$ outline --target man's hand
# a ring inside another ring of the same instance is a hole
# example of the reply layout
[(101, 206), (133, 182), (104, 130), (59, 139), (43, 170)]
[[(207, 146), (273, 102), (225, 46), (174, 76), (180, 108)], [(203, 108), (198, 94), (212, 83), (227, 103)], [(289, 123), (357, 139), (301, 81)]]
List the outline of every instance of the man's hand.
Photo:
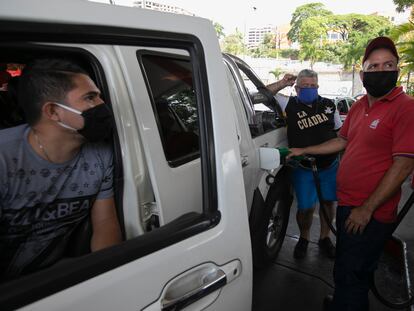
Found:
[(294, 156), (301, 156), (305, 154), (305, 148), (291, 148), (289, 149), (290, 153), (287, 155), (286, 159), (288, 159)]
[(297, 77), (291, 74), (285, 74), (283, 78), (282, 79), (268, 85), (265, 87), (274, 95), (284, 88), (288, 86), (292, 86), (295, 82), (296, 78)]
[(352, 209), (350, 214), (345, 223), (346, 232), (355, 234), (359, 233), (362, 234), (366, 226), (369, 222), (371, 219), (372, 215), (372, 211), (368, 208), (366, 206), (362, 205), (363, 206), (356, 207)]
[(287, 73), (287, 75), (286, 73), (282, 79), (283, 82), (285, 87), (288, 86), (293, 86), (296, 80), (297, 76), (296, 76), (292, 74)]

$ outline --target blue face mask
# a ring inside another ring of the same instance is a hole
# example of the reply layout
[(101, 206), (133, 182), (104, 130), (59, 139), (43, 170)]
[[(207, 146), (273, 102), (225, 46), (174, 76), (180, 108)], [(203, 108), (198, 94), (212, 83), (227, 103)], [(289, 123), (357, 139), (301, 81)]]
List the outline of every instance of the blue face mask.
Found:
[(316, 88), (300, 88), (299, 95), (298, 93), (298, 98), (302, 103), (309, 104), (313, 103), (318, 97), (318, 89)]

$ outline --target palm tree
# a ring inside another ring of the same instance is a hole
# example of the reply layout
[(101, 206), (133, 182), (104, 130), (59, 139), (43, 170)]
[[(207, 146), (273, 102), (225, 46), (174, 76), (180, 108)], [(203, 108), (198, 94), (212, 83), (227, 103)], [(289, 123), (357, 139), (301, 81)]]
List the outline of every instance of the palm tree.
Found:
[(279, 68), (275, 68), (275, 69), (268, 72), (274, 76), (276, 80), (279, 80), (280, 74), (281, 76), (284, 72), (283, 70)]
[(402, 77), (406, 77), (407, 85), (407, 92), (412, 93), (411, 89), (412, 87), (410, 83), (410, 76), (414, 69), (414, 27), (413, 14), (414, 12), (412, 8), (411, 13), (411, 17), (409, 21), (394, 28), (391, 33), (391, 37), (396, 43), (399, 52), (400, 58), (400, 65), (401, 69), (400, 80), (401, 82)]

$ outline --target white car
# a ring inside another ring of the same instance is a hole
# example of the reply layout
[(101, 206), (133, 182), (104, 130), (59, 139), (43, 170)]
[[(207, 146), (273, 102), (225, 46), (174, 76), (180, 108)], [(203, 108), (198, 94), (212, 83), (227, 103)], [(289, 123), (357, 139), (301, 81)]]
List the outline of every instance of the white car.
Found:
[(352, 105), (356, 100), (354, 98), (350, 97), (338, 97), (334, 99), (335, 104), (339, 112), (340, 116), (342, 122), (344, 122), (349, 111)]

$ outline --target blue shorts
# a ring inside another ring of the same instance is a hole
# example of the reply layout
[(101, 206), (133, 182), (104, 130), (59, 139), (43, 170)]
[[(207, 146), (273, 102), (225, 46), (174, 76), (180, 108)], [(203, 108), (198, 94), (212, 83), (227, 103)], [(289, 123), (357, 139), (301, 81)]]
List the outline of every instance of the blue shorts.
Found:
[[(320, 200), (318, 200), (316, 188), (313, 176), (312, 170), (299, 167), (293, 170), (292, 177), (292, 182), (296, 195), (298, 209), (302, 210), (312, 208)], [(324, 201), (337, 201), (336, 192), (336, 175), (338, 167), (338, 161), (336, 160), (327, 168), (318, 170), (321, 187), (322, 196)]]

